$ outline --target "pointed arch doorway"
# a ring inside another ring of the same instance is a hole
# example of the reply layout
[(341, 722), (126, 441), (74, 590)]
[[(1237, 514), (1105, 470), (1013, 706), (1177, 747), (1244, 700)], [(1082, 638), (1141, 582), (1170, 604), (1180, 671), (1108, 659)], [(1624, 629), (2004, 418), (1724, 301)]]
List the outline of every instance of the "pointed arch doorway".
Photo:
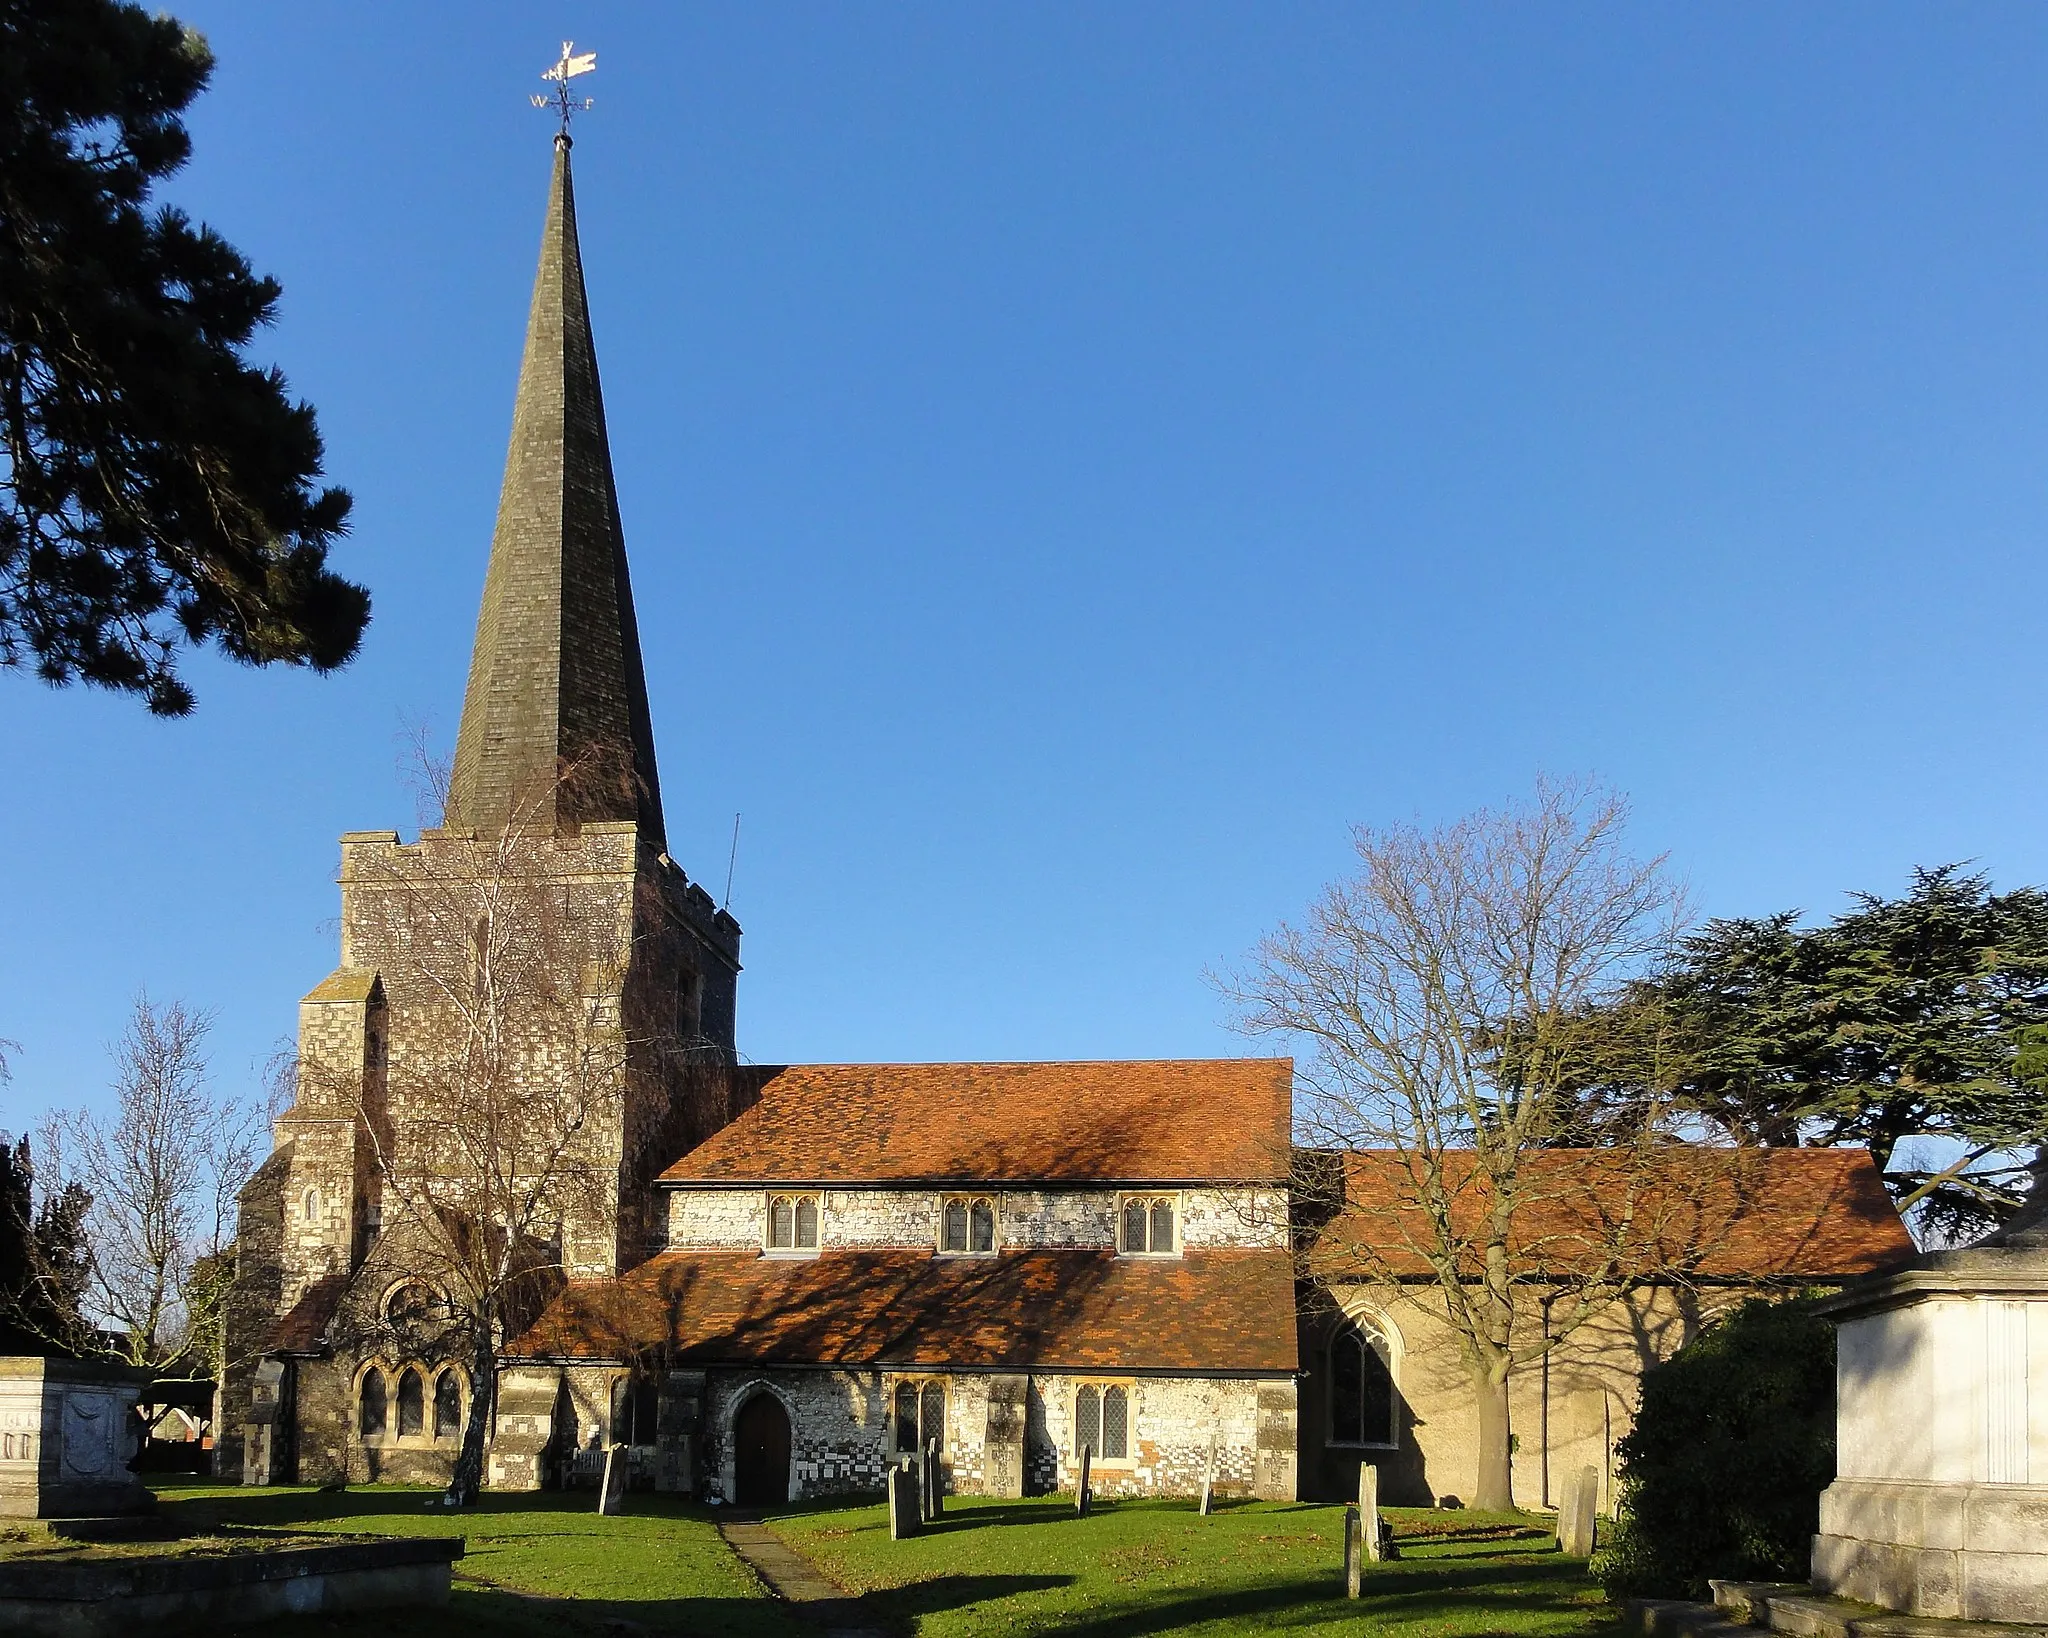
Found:
[(787, 1412), (777, 1397), (765, 1391), (757, 1393), (743, 1405), (734, 1423), (735, 1467), (735, 1504), (744, 1507), (783, 1506), (790, 1498), (791, 1426)]

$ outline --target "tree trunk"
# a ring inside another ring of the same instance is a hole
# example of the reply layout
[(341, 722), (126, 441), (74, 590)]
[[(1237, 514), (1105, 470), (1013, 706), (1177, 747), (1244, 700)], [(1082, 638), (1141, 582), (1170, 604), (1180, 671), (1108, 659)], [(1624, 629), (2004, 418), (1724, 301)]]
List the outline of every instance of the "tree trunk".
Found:
[(496, 1360), (490, 1325), (481, 1326), (472, 1352), (470, 1400), (460, 1448), (445, 1499), (449, 1506), (467, 1507), (475, 1504), (483, 1483), (486, 1446), (494, 1417)]
[(1477, 1472), (1471, 1506), (1484, 1510), (1506, 1510), (1513, 1507), (1508, 1380), (1508, 1361), (1473, 1363), (1471, 1374), (1478, 1414)]

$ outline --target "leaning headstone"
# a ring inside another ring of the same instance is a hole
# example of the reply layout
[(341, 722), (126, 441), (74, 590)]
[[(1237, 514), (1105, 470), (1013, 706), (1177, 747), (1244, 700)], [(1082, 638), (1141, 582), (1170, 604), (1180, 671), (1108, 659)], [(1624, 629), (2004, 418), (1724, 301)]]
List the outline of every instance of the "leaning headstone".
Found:
[(1076, 1513), (1078, 1517), (1086, 1517), (1090, 1511), (1091, 1497), (1090, 1491), (1092, 1447), (1085, 1443), (1082, 1447), (1076, 1495)]
[(887, 1489), (890, 1535), (892, 1540), (915, 1536), (921, 1530), (918, 1477), (907, 1465), (889, 1469)]
[(1200, 1513), (1207, 1517), (1212, 1511), (1218, 1442), (1216, 1433), (1212, 1432), (1208, 1444), (1204, 1475), (1200, 1496)]
[(1591, 1466), (1582, 1466), (1566, 1480), (1559, 1511), (1557, 1538), (1560, 1551), (1568, 1556), (1589, 1558), (1595, 1547), (1595, 1519), (1599, 1482), (1598, 1471)]
[(1361, 1596), (1363, 1554), (1361, 1516), (1357, 1507), (1347, 1506), (1344, 1513), (1344, 1553), (1346, 1597), (1355, 1600)]
[(923, 1478), (925, 1517), (938, 1518), (943, 1512), (943, 1469), (937, 1439), (927, 1441), (923, 1455), (924, 1465)]
[(1359, 1475), (1358, 1507), (1362, 1524), (1364, 1552), (1367, 1560), (1378, 1561), (1382, 1558), (1381, 1520), (1378, 1504), (1378, 1470), (1371, 1462), (1361, 1462)]
[(630, 1451), (626, 1445), (612, 1444), (606, 1448), (599, 1492), (598, 1511), (600, 1515), (613, 1516), (624, 1513), (630, 1465)]

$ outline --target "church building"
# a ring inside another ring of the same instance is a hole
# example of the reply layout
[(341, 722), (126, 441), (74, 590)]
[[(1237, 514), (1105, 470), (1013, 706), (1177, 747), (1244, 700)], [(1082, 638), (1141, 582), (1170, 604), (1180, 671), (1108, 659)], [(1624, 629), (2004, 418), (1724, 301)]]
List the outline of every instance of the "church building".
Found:
[[(443, 822), (407, 843), (388, 829), (342, 836), (340, 964), (300, 1004), (298, 1092), (242, 1202), (229, 1355), (217, 1421), (220, 1470), (249, 1482), (448, 1482), (473, 1397), (491, 1392), (487, 1483), (516, 1490), (588, 1480), (623, 1445), (636, 1484), (747, 1504), (877, 1490), (892, 1459), (936, 1443), (950, 1488), (1012, 1497), (1069, 1488), (1085, 1447), (1099, 1492), (1187, 1495), (1204, 1483), (1263, 1498), (1343, 1492), (1368, 1460), (1386, 1471), (1392, 1500), (1427, 1500), (1467, 1484), (1459, 1409), (1442, 1334), (1362, 1291), (1317, 1306), (1297, 1300), (1303, 1227), (1293, 1220), (1292, 1065), (1287, 1059), (777, 1066), (742, 1062), (734, 1029), (742, 929), (667, 853), (653, 732), (576, 232), (569, 139), (559, 136), (504, 478)], [(1798, 1234), (1758, 1232), (1758, 1256), (1726, 1276), (1842, 1280), (1910, 1250), (1867, 1157), (1834, 1156), (1827, 1176), (1793, 1165), (1759, 1195), (1759, 1224), (1821, 1223), (1812, 1256), (1783, 1258)], [(1622, 1327), (1615, 1360), (1578, 1363), (1557, 1411), (1574, 1460), (1611, 1447), (1643, 1363), (1642, 1327)], [(452, 1286), (470, 1278), (501, 1293), (495, 1382), (448, 1319)], [(1346, 1162), (1369, 1194), (1371, 1165)]]

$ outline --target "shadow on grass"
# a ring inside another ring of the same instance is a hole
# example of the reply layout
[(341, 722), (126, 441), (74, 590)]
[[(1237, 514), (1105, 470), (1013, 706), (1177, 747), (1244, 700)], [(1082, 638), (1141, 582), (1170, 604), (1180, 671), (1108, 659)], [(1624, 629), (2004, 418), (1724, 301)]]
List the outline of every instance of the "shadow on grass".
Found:
[[(1498, 1566), (1462, 1568), (1407, 1565), (1372, 1576), (1360, 1601), (1344, 1599), (1340, 1579), (1334, 1573), (1325, 1581), (1300, 1579), (1215, 1591), (1165, 1590), (1082, 1612), (1044, 1612), (1034, 1617), (1031, 1629), (1071, 1638), (1146, 1638), (1212, 1623), (1245, 1631), (1283, 1631), (1291, 1628), (1408, 1623), (1466, 1638), (1526, 1634), (1537, 1619), (1583, 1607), (1584, 1577), (1578, 1563), (1557, 1560), (1525, 1564), (1506, 1587)], [(860, 1603), (866, 1621), (899, 1631), (912, 1629), (919, 1617), (1011, 1592), (1072, 1584), (1076, 1577), (945, 1578), (983, 1583), (976, 1597), (933, 1597), (940, 1580), (866, 1594)]]

